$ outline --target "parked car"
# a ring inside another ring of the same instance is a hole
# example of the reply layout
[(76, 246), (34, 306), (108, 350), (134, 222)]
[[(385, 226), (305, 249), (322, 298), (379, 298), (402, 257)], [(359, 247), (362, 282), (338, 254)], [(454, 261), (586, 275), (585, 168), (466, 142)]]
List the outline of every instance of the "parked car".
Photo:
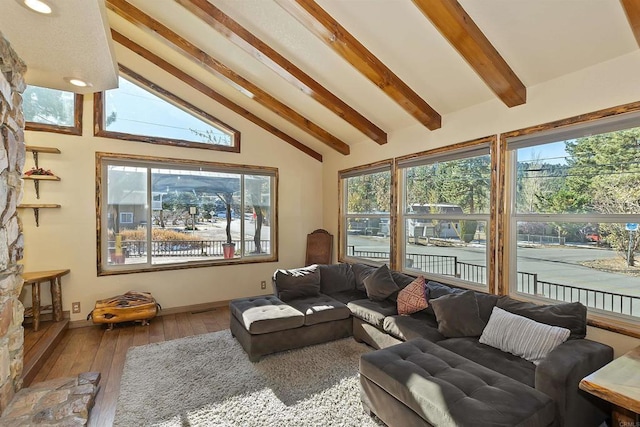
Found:
[(599, 233), (594, 232), (590, 232), (585, 234), (585, 240), (589, 242), (593, 242), (598, 243), (601, 241), (601, 237)]

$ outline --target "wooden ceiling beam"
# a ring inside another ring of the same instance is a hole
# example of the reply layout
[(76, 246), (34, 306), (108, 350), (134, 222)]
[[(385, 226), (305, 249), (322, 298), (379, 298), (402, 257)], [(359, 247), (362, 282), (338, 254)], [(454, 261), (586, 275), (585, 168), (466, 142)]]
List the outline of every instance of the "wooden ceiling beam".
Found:
[(624, 9), (631, 28), (637, 42), (640, 47), (640, 1), (636, 0), (620, 0), (622, 5)]
[(302, 92), (318, 102), (359, 130), (368, 137), (379, 144), (387, 144), (387, 134), (382, 130), (304, 72), (215, 6), (206, 0), (174, 0), (204, 21), (228, 40), (248, 53), (255, 59), (268, 67)]
[(459, 53), (498, 97), (509, 107), (520, 105), (526, 103), (526, 88), (514, 72), (462, 7), (457, 0), (413, 0), (414, 3)]
[(323, 159), (321, 154), (312, 149), (286, 134), (267, 122), (240, 106), (183, 71), (145, 48), (137, 44), (123, 35), (112, 29), (111, 32), (113, 40), (126, 48), (130, 50), (201, 93), (248, 120), (313, 158), (321, 162)]
[(304, 25), (310, 31), (322, 40), (395, 101), (410, 114), (429, 129), (434, 130), (441, 127), (441, 116), (426, 102), (343, 27), (316, 3), (312, 0), (276, 0), (277, 3)]
[(140, 28), (156, 36), (163, 42), (203, 67), (242, 93), (258, 103), (316, 138), (331, 148), (344, 155), (348, 155), (350, 151), (350, 146), (308, 119), (304, 117), (257, 86), (244, 78), (205, 52), (162, 24), (124, 0), (107, 0), (106, 4), (108, 8), (126, 20)]

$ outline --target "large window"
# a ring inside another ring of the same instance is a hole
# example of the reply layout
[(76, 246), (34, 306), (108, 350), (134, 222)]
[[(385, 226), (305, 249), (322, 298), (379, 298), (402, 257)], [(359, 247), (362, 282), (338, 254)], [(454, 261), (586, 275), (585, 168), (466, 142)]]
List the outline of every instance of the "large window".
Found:
[(375, 165), (340, 172), (340, 182), (342, 195), (341, 236), (340, 259), (349, 259), (374, 263), (391, 263), (391, 247), (390, 243), (391, 225), (391, 195), (392, 187), (391, 162), (383, 162)]
[(468, 284), (484, 286), (488, 284), (490, 275), (489, 262), (491, 188), (491, 170), (490, 141), (480, 140), (459, 145), (457, 149), (433, 151), (398, 159), (398, 163), (401, 179), (401, 217), (399, 221), (400, 245), (402, 249), (402, 269), (412, 272), (422, 272), (434, 276), (441, 276), (450, 281), (463, 281)]
[(640, 242), (637, 226), (640, 221), (640, 115), (633, 113), (533, 134), (507, 139), (507, 151), (510, 168), (509, 198), (511, 202), (509, 253), (513, 267), (510, 272), (511, 291), (527, 297), (565, 301), (580, 301), (595, 313), (639, 319), (640, 315), (640, 263), (637, 252)]
[(35, 86), (28, 86), (23, 95), (23, 105), (26, 130), (44, 131), (51, 132), (78, 135), (82, 135), (82, 108), (83, 96), (70, 92)]
[(236, 166), (190, 161), (116, 155), (97, 153), (98, 188), (99, 274), (110, 274), (211, 265), (223, 263), (277, 261), (276, 226), (276, 211), (277, 169), (241, 165)]
[(95, 94), (95, 101), (97, 130), (95, 135), (114, 138), (161, 144), (236, 152), (240, 152), (240, 133), (212, 116), (129, 70), (121, 66), (122, 75), (119, 79), (119, 88)]

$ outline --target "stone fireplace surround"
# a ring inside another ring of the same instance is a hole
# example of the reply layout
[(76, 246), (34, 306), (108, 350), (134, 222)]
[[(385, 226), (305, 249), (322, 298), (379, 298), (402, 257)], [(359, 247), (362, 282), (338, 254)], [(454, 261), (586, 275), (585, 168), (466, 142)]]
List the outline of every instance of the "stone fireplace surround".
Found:
[(9, 43), (0, 32), (0, 413), (4, 410), (15, 394), (22, 386), (22, 382), (24, 331), (22, 325), (24, 313), (24, 308), (19, 298), (23, 283), (21, 274), (23, 267), (17, 263), (22, 258), (23, 250), (22, 226), (17, 213), (17, 207), (22, 198), (22, 181), (21, 176), (25, 161), (24, 120), (22, 105), (22, 93), (26, 87), (23, 76), (26, 70), (25, 64), (12, 49)]
[(76, 377), (54, 379), (23, 389), (22, 376), (24, 357), (24, 308), (19, 298), (23, 285), (22, 273), (24, 267), (17, 262), (22, 259), (24, 243), (22, 232), (22, 225), (17, 213), (17, 207), (22, 199), (22, 173), (25, 161), (24, 120), (22, 104), (22, 94), (26, 88), (24, 77), (26, 66), (0, 32), (0, 415), (0, 425), (16, 426), (49, 425), (82, 426), (86, 424), (97, 393), (100, 374), (96, 372), (84, 373)]

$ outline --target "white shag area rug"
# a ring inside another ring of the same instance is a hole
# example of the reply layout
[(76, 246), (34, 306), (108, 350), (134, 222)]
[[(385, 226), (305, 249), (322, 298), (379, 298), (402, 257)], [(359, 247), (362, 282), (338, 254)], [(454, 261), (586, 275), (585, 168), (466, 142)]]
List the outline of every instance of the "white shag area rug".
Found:
[(267, 356), (257, 363), (250, 362), (246, 354), (229, 330), (132, 348), (127, 353), (114, 422), (116, 426), (317, 426), (349, 426), (360, 427), (385, 425), (364, 413), (360, 400), (358, 369), (360, 355), (372, 349), (350, 338)]

